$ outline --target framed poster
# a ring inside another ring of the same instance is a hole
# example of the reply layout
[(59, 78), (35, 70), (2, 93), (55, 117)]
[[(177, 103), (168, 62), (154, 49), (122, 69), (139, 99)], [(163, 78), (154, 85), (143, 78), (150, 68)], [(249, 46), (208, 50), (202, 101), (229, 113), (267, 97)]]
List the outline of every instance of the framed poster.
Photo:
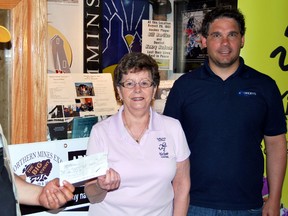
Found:
[(196, 68), (202, 65), (207, 55), (206, 50), (202, 48), (201, 44), (200, 35), (202, 21), (206, 13), (218, 6), (221, 6), (237, 8), (237, 0), (218, 0), (220, 1), (212, 0), (202, 1), (174, 1), (174, 8), (175, 9), (174, 16), (174, 27), (175, 31), (174, 42), (175, 49), (174, 58), (174, 72), (179, 73), (185, 73), (191, 71)]

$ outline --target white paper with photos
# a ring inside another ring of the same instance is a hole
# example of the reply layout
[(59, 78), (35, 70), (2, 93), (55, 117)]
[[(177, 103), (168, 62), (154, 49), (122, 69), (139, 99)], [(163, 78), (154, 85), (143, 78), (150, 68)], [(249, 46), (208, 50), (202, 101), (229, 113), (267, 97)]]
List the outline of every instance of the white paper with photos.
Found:
[(62, 105), (69, 106), (74, 108), (73, 112), (79, 112), (79, 115), (82, 116), (97, 115), (95, 116), (111, 115), (115, 114), (118, 110), (118, 108), (115, 96), (113, 84), (112, 77), (110, 73), (93, 74), (75, 73), (67, 73), (65, 74), (48, 74), (48, 108), (57, 105)]
[(91, 81), (94, 85), (95, 98), (94, 101), (94, 110), (97, 116), (98, 115), (111, 115), (117, 112), (118, 108), (115, 95), (113, 84), (112, 77), (110, 73), (104, 73), (102, 74), (85, 74), (84, 78)]

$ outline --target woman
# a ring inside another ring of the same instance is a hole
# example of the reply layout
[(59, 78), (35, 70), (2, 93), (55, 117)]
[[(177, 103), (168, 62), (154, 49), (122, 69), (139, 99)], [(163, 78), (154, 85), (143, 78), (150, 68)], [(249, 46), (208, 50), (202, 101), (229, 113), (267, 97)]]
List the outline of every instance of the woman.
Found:
[(114, 72), (114, 83), (120, 100), (123, 104), (118, 113), (94, 125), (91, 132), (88, 145), (87, 154), (89, 155), (101, 152), (108, 152), (109, 169), (105, 175), (86, 183), (85, 192), (91, 203), (89, 210), (89, 215), (106, 216), (116, 215), (121, 216), (135, 215), (140, 216), (186, 216), (188, 207), (190, 183), (189, 170), (189, 159), (190, 151), (183, 131), (178, 120), (161, 115), (152, 110), (151, 104), (160, 81), (160, 77), (156, 61), (146, 54), (140, 53), (131, 53), (124, 56), (120, 61)]

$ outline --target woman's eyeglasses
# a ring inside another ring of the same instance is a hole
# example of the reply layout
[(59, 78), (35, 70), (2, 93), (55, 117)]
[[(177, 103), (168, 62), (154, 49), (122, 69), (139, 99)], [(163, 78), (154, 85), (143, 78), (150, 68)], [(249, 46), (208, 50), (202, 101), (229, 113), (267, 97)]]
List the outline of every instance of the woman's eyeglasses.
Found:
[(118, 84), (122, 86), (125, 88), (131, 89), (135, 87), (137, 84), (142, 88), (148, 88), (152, 86), (153, 84), (154, 86), (154, 82), (147, 79), (144, 79), (139, 82), (135, 82), (134, 80), (127, 80), (121, 83)]

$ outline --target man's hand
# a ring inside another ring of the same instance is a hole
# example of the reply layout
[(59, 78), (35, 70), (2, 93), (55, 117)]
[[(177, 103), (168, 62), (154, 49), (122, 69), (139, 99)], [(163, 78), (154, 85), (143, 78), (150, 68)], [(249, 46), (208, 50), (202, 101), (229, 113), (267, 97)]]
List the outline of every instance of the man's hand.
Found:
[(58, 177), (54, 179), (47, 183), (45, 187), (44, 186), (41, 193), (39, 196), (39, 201), (40, 205), (48, 209), (57, 209), (64, 205), (65, 204), (73, 198), (73, 193), (75, 189), (73, 185), (66, 181), (63, 182), (63, 186), (60, 186)]

